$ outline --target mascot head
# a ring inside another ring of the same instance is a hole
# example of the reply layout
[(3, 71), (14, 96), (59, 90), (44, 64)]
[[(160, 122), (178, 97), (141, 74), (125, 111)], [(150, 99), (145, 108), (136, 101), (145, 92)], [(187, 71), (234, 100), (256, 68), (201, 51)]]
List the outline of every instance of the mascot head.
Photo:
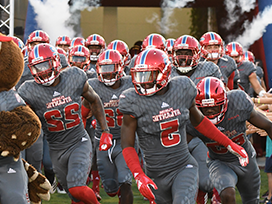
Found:
[(24, 66), (24, 62), (22, 53), (19, 47), (13, 42), (12, 37), (9, 37), (4, 35), (0, 33), (0, 92), (3, 91), (7, 91), (14, 87), (16, 85), (20, 78), (23, 72)]

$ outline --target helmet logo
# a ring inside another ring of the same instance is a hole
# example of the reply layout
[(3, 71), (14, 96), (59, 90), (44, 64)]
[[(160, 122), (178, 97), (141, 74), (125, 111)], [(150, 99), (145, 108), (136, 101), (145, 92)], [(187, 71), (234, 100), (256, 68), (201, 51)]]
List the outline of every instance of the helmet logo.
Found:
[(202, 106), (214, 106), (215, 105), (214, 100), (213, 98), (209, 99), (203, 99), (202, 102)]

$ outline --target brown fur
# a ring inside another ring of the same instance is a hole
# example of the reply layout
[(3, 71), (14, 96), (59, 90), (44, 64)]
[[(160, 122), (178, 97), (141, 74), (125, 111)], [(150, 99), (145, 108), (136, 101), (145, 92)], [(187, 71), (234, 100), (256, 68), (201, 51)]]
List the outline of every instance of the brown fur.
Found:
[[(0, 151), (9, 151), (8, 156), (14, 156), (15, 158), (19, 158), (20, 151), (21, 151), (31, 146), (38, 138), (40, 134), (41, 124), (38, 117), (35, 114), (28, 106), (20, 106), (11, 111), (1, 111), (0, 114)], [(26, 143), (23, 146), (22, 143)]]
[[(12, 156), (16, 159), (18, 159), (21, 151), (31, 146), (39, 137), (41, 129), (41, 124), (39, 119), (35, 113), (27, 106), (20, 106), (10, 111), (0, 111), (0, 152), (2, 156)], [(24, 63), (23, 56), (19, 47), (12, 41), (8, 41), (6, 42), (1, 42), (0, 57), (0, 92), (12, 89), (18, 82), (24, 70)], [(48, 180), (41, 174), (37, 172), (35, 168), (28, 164), (24, 160), (24, 162), (29, 179), (33, 176), (34, 172), (37, 176), (34, 180), (29, 180), (28, 187), (30, 200), (34, 203), (40, 203), (42, 198), (48, 200), (50, 199), (49, 191), (51, 186)]]
[(0, 91), (5, 91), (9, 90), (16, 85), (20, 78), (23, 72), (24, 66), (23, 53), (22, 55), (20, 48), (12, 41), (8, 41), (10, 42), (2, 42), (0, 53)]
[[(38, 172), (36, 170), (33, 166), (29, 164), (23, 159), (23, 162), (27, 173), (29, 178), (32, 178), (33, 175), (38, 173), (38, 175), (36, 179), (28, 183), (29, 195), (31, 202), (36, 203), (37, 203), (41, 202), (41, 198), (36, 194), (42, 194), (46, 197), (48, 197), (49, 198), (45, 200), (49, 200), (50, 196), (49, 191), (51, 186), (49, 182), (46, 178), (45, 176)], [(41, 184), (44, 184), (43, 188), (42, 186), (41, 188)], [(47, 187), (44, 187), (45, 186)]]

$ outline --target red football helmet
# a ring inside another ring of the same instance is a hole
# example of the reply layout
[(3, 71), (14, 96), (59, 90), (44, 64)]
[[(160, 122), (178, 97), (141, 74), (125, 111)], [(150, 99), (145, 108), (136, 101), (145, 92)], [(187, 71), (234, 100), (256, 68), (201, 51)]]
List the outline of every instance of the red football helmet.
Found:
[(81, 37), (76, 37), (72, 39), (70, 47), (74, 47), (78, 45), (80, 45), (84, 46), (85, 42), (85, 39)]
[(173, 55), (173, 47), (176, 40), (173, 38), (168, 38), (166, 41), (166, 47), (169, 58), (170, 57), (174, 56)]
[(226, 90), (224, 84), (220, 79), (213, 77), (207, 77), (203, 79), (197, 84), (197, 95), (195, 101), (197, 106), (201, 111), (201, 108), (210, 107), (221, 106), (220, 110), (217, 114), (211, 115), (207, 115), (207, 116), (213, 124), (217, 124), (221, 122), (224, 119), (225, 113), (227, 109), (227, 103), (228, 103)]
[(114, 85), (116, 81), (117, 81), (123, 76), (124, 66), (122, 55), (116, 50), (108, 49), (104, 51), (99, 55), (96, 65), (96, 68), (97, 74), (99, 81), (103, 82), (105, 85), (110, 86)]
[(76, 66), (85, 71), (87, 70), (90, 62), (90, 54), (88, 48), (85, 48), (87, 47), (80, 45), (76, 45), (78, 46), (71, 47), (70, 52), (69, 50), (69, 55), (68, 60), (71, 66)]
[(97, 61), (98, 59), (98, 55), (104, 51), (106, 47), (106, 43), (103, 37), (97, 34), (93, 34), (89, 36), (88, 36), (85, 42), (85, 46), (89, 49), (90, 53), (90, 60), (93, 61)]
[(35, 30), (37, 31), (33, 31), (28, 37), (26, 45), (28, 48), (28, 52), (32, 51), (31, 50), (36, 44), (41, 43), (49, 43), (50, 41), (49, 35), (44, 31), (40, 30)]
[(66, 53), (67, 54), (69, 50), (69, 48), (71, 44), (71, 38), (65, 35), (61, 36), (59, 36), (56, 41), (55, 46), (58, 47), (62, 48)]
[[(199, 63), (200, 55), (200, 46), (198, 40), (193, 37), (194, 36), (187, 35), (183, 35), (177, 39), (173, 47), (173, 62), (176, 67), (180, 72), (185, 73), (186, 73), (192, 70), (194, 66), (195, 66)], [(179, 53), (183, 51), (181, 50), (191, 50), (192, 55), (184, 55), (183, 53)]]
[(55, 45), (56, 47), (60, 45), (68, 45), (70, 48), (71, 42), (71, 38), (65, 35), (61, 36), (59, 36), (56, 41)]
[(242, 61), (243, 53), (243, 48), (241, 44), (237, 42), (231, 42), (227, 44), (226, 49), (226, 54), (231, 57), (236, 57), (237, 59), (235, 60), (237, 64), (241, 62)]
[[(199, 42), (201, 46), (201, 51), (202, 57), (203, 57), (209, 60), (216, 60), (220, 58), (224, 55), (224, 46), (223, 41), (220, 35), (214, 32), (208, 32), (204, 34), (203, 34)], [(211, 46), (214, 45), (219, 46), (216, 48), (209, 48), (209, 46)]]
[(250, 51), (245, 51), (247, 52), (244, 52), (243, 56), (242, 61), (249, 61), (253, 63), (255, 63), (255, 58), (254, 54)]
[(23, 42), (20, 38), (13, 36), (12, 35), (12, 39), (22, 51), (25, 46)]
[(119, 52), (122, 56), (123, 57), (124, 65), (127, 66), (129, 65), (131, 59), (128, 46), (124, 41), (119, 40), (115, 40), (113, 41), (108, 44), (107, 49), (111, 49), (119, 51)]
[(135, 61), (135, 66), (131, 70), (132, 81), (134, 85), (136, 91), (139, 95), (143, 95), (150, 96), (154, 94), (159, 91), (167, 85), (170, 79), (171, 71), (171, 64), (169, 59), (166, 53), (160, 49), (150, 48), (152, 49), (147, 49), (141, 52), (137, 57)]
[(46, 86), (50, 86), (55, 80), (59, 75), (61, 68), (60, 58), (57, 51), (55, 47), (49, 44), (45, 43), (43, 43), (36, 45), (30, 52), (28, 58), (29, 63), (28, 66), (30, 69), (31, 73), (38, 84), (41, 84)]
[(166, 51), (166, 41), (164, 37), (162, 35), (158, 34), (152, 34), (148, 35), (143, 41), (142, 44), (142, 51), (146, 49), (153, 48), (162, 49), (160, 50)]

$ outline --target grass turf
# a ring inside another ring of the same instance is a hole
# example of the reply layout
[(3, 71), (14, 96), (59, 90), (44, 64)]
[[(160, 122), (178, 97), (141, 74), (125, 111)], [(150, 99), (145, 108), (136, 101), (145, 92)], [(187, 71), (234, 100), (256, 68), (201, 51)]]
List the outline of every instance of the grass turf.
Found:
[[(53, 194), (52, 193), (50, 201), (43, 201), (43, 204), (70, 204), (71, 202), (67, 194), (58, 194), (57, 192)], [(135, 181), (133, 181), (132, 190), (133, 188), (134, 202), (132, 203), (137, 204), (149, 204), (149, 202), (144, 200), (140, 193), (139, 192), (135, 183)], [(110, 197), (106, 194), (102, 188), (100, 188), (100, 194), (102, 198), (103, 199), (99, 202), (102, 204), (117, 204), (118, 202), (118, 198), (116, 197)], [(267, 177), (265, 172), (261, 169), (261, 185), (260, 194), (260, 200), (264, 199), (261, 196), (262, 195), (266, 192), (268, 188)], [(238, 204), (242, 204), (241, 198), (237, 190), (236, 191), (236, 203)], [(92, 183), (89, 185), (91, 188)]]

